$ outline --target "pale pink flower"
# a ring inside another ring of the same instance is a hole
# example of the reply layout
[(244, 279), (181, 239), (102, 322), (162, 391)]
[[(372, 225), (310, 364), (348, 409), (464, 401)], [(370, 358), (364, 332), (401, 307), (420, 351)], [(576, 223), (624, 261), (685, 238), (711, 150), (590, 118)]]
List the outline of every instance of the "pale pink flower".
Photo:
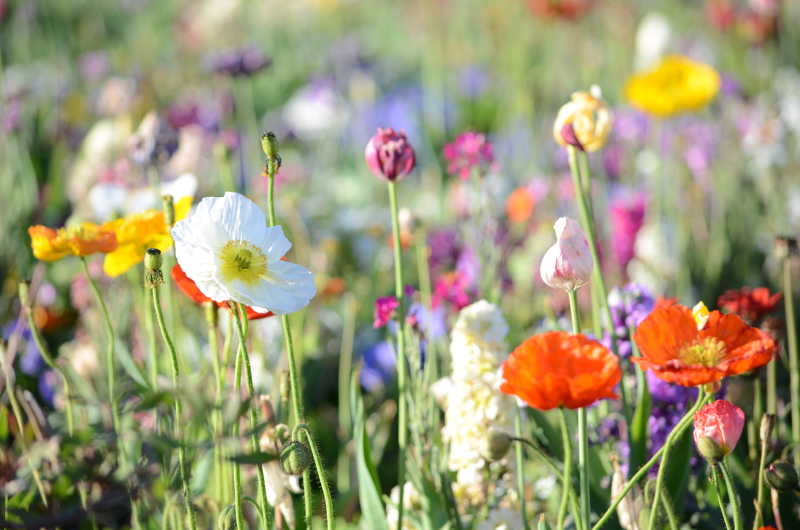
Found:
[(593, 267), (593, 262), (587, 240), (578, 222), (571, 218), (563, 217), (558, 219), (554, 225), (557, 240), (555, 244), (549, 248), (542, 259), (540, 266), (540, 275), (545, 284), (551, 287), (572, 290), (576, 289), (589, 282)]
[(745, 415), (743, 411), (726, 400), (718, 400), (704, 406), (695, 414), (693, 435), (696, 446), (703, 456), (713, 461), (723, 457), (733, 451), (741, 435), (745, 421)]

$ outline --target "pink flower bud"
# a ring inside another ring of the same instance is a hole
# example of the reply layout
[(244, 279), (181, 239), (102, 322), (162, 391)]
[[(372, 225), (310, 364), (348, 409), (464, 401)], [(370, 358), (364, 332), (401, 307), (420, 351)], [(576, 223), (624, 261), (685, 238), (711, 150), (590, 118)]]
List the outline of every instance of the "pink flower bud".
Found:
[(694, 430), (693, 434), (695, 443), (698, 449), (704, 457), (712, 461), (720, 459), (733, 451), (741, 435), (745, 421), (745, 415), (743, 411), (726, 400), (718, 400), (701, 408), (694, 416)]
[(557, 220), (554, 226), (557, 239), (555, 244), (549, 248), (542, 259), (540, 266), (540, 275), (545, 284), (551, 287), (572, 290), (580, 287), (589, 282), (593, 267), (593, 262), (587, 240), (578, 222), (571, 218), (563, 217)]
[(379, 128), (377, 132), (369, 141), (365, 149), (365, 160), (369, 169), (377, 176), (392, 181), (403, 177), (415, 168), (415, 152), (403, 132), (396, 132), (390, 128)]

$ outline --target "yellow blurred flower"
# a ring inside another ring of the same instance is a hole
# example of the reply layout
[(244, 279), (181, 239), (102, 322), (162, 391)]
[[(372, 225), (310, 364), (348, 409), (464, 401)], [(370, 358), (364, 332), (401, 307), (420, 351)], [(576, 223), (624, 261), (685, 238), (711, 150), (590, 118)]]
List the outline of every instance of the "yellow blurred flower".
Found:
[[(595, 151), (603, 147), (612, 127), (612, 114), (602, 99), (599, 87), (593, 85), (589, 92), (581, 91), (573, 93), (569, 102), (563, 105), (559, 111), (553, 126), (553, 134), (556, 141), (562, 146), (575, 145), (575, 139), (580, 145), (575, 146), (590, 152)], [(569, 138), (570, 133), (569, 129), (564, 129), (570, 126), (574, 138)]]
[(649, 114), (659, 117), (667, 117), (683, 112), (699, 110), (713, 100), (720, 88), (720, 75), (711, 67), (679, 55), (671, 55), (666, 57), (652, 69), (632, 76), (627, 82), (625, 88), (625, 97), (633, 106)]
[[(116, 234), (118, 245), (114, 251), (106, 255), (103, 267), (106, 274), (111, 277), (119, 276), (142, 261), (148, 248), (156, 248), (164, 252), (172, 245), (172, 239), (169, 233), (170, 228), (165, 221), (163, 212), (156, 210), (147, 210), (141, 213), (132, 215), (105, 223), (102, 227)], [(185, 218), (189, 211), (192, 198), (187, 196), (178, 201), (175, 205), (175, 211), (176, 221)]]
[(92, 223), (83, 223), (71, 227), (55, 229), (40, 225), (31, 226), (27, 229), (31, 239), (31, 245), (34, 256), (38, 259), (45, 261), (54, 261), (70, 255), (79, 256), (85, 256), (95, 253), (105, 253), (113, 251), (117, 246), (117, 241), (114, 232)]

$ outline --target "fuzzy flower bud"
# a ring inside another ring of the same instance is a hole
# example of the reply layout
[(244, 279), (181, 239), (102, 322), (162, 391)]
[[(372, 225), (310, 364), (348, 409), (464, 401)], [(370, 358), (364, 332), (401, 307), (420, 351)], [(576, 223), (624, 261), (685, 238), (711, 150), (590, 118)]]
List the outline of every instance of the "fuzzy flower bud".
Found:
[(288, 475), (300, 475), (308, 468), (311, 463), (312, 457), (310, 451), (306, 445), (298, 441), (291, 441), (281, 450), (280, 459), (282, 468)]
[(164, 220), (167, 225), (171, 227), (175, 224), (175, 213), (174, 200), (172, 195), (167, 194), (162, 196), (162, 208), (164, 216)]
[(587, 240), (578, 222), (571, 218), (563, 217), (558, 219), (554, 225), (557, 240), (555, 244), (549, 248), (542, 259), (540, 266), (540, 274), (544, 283), (551, 287), (572, 290), (579, 288), (589, 282), (593, 267), (593, 262)]
[(389, 181), (394, 181), (403, 177), (412, 171), (415, 166), (415, 153), (404, 132), (397, 132), (390, 128), (379, 128), (377, 132), (369, 141), (365, 149), (365, 161), (370, 170), (377, 176)]
[(745, 415), (743, 411), (726, 400), (718, 400), (704, 406), (694, 416), (694, 440), (698, 450), (705, 458), (711, 461), (719, 460), (731, 452), (735, 447), (741, 435), (745, 420)]
[(764, 471), (764, 477), (770, 487), (779, 491), (791, 491), (800, 489), (798, 485), (798, 474), (794, 467), (790, 462), (783, 460), (779, 460), (769, 465)]
[(490, 428), (488, 433), (484, 441), (484, 445), (482, 453), (485, 458), (490, 461), (498, 461), (505, 457), (511, 447), (512, 439), (509, 434), (502, 430), (494, 428)]
[(145, 275), (145, 283), (148, 288), (152, 288), (162, 284), (164, 281), (163, 274), (161, 270), (162, 264), (162, 259), (161, 250), (154, 248), (149, 248), (146, 252), (144, 257)]
[(267, 159), (267, 165), (265, 173), (269, 176), (273, 176), (281, 166), (282, 161), (278, 152), (279, 150), (279, 146), (277, 138), (275, 134), (271, 132), (265, 132), (261, 138), (261, 144), (262, 150)]
[(565, 147), (572, 146), (582, 150), (593, 152), (603, 147), (612, 127), (612, 114), (602, 99), (599, 87), (593, 85), (588, 93), (582, 91), (573, 93), (569, 102), (562, 106), (559, 111), (553, 126), (553, 135), (558, 144)]

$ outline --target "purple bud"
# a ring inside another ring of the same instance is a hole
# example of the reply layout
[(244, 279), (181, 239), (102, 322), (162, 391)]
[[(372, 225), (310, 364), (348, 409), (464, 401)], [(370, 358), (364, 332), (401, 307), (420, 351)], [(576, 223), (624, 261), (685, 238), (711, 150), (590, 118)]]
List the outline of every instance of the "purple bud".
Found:
[(369, 141), (365, 150), (365, 160), (370, 170), (377, 176), (389, 181), (394, 181), (403, 177), (412, 171), (415, 166), (415, 153), (404, 132), (396, 132), (390, 128), (379, 128), (377, 132)]

